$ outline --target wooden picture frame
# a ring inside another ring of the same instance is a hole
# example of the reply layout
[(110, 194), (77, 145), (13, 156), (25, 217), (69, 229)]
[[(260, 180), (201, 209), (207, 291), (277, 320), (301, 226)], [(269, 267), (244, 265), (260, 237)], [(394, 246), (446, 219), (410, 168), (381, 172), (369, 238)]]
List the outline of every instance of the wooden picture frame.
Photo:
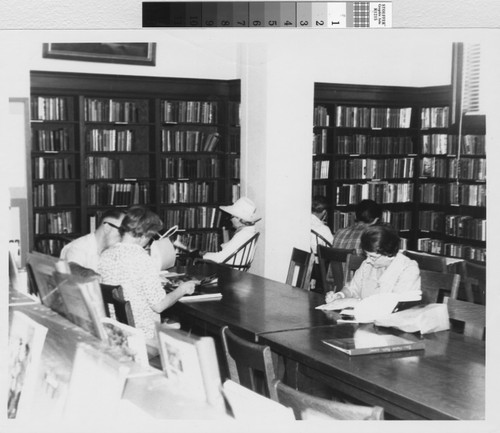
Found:
[(112, 63), (131, 64), (155, 66), (156, 56), (156, 43), (44, 43), (43, 48), (42, 57), (46, 58), (83, 61)]

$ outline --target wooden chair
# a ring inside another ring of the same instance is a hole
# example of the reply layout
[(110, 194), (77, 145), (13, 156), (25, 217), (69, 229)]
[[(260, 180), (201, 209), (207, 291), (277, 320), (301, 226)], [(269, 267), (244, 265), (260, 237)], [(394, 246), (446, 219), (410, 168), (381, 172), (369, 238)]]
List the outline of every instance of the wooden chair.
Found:
[[(459, 263), (459, 271), (461, 278), (461, 286), (464, 289), (466, 300), (470, 302), (476, 302), (476, 297), (479, 304), (485, 305), (486, 301), (486, 266), (470, 262), (470, 261), (465, 260)], [(451, 293), (451, 298), (458, 299), (459, 294), (458, 291), (455, 293)]]
[(447, 273), (448, 269), (447, 265), (446, 258), (443, 256), (432, 255), (420, 252), (410, 251), (412, 250), (407, 250), (403, 252), (407, 257), (417, 262), (419, 266), (420, 270), (425, 270), (437, 272)]
[(348, 254), (346, 261), (345, 283), (347, 284), (352, 278), (354, 274), (359, 268), (366, 258), (364, 255)]
[(27, 276), (28, 282), (28, 293), (32, 295), (34, 295), (40, 297), (39, 291), (36, 280), (33, 270), (32, 266), (30, 263), (26, 263), (25, 267), (26, 267)]
[(321, 283), (324, 293), (330, 289), (327, 278), (328, 269), (331, 269), (333, 280), (333, 286), (332, 290), (339, 291), (344, 287), (345, 280), (344, 269), (348, 254), (356, 254), (356, 249), (350, 249), (332, 248), (324, 246), (318, 246), (318, 258), (320, 270)]
[(107, 317), (113, 317), (113, 312), (117, 321), (131, 326), (135, 326), (132, 310), (130, 303), (131, 302), (124, 300), (123, 289), (120, 285), (110, 285), (101, 283), (100, 286), (103, 299), (105, 312)]
[(274, 400), (278, 401), (276, 391), (272, 384), (275, 379), (275, 373), (271, 353), (271, 349), (267, 346), (247, 341), (236, 335), (226, 326), (221, 329), (222, 343), (228, 369), (228, 374), (230, 379), (237, 383)]
[(465, 301), (454, 299), (449, 297), (445, 297), (444, 300), (448, 307), (449, 316), (451, 321), (458, 321), (464, 323), (464, 335), (472, 337), (480, 340), (484, 339), (486, 324), (486, 309), (484, 305), (480, 305)]
[(313, 413), (315, 412), (332, 419), (343, 420), (384, 420), (384, 408), (377, 406), (364, 406), (345, 403), (318, 397), (310, 395), (292, 388), (278, 380), (274, 380), (273, 385), (277, 394), (279, 403), (293, 409), (295, 416), (297, 420), (307, 419), (307, 413), (309, 410)]
[(315, 238), (315, 244), (316, 246), (320, 245), (330, 247), (332, 247), (332, 244), (319, 233), (314, 230), (311, 229), (311, 234), (313, 238), (314, 240)]
[[(255, 253), (257, 241), (259, 237), (260, 233), (256, 233), (248, 240), (242, 245), (232, 254), (221, 262), (221, 263), (226, 265), (232, 268), (245, 272), (249, 270), (253, 261)], [(200, 259), (196, 259), (193, 264), (204, 263), (214, 263), (210, 260)]]
[[(297, 248), (293, 248), (288, 271), (286, 281), (287, 284), (307, 290), (309, 290), (310, 283), (313, 265), (314, 265), (314, 256), (311, 252), (307, 252)], [(293, 280), (296, 275), (296, 281)]]
[(425, 270), (421, 270), (420, 273), (421, 280), (422, 300), (425, 303), (432, 303), (441, 302), (444, 296), (449, 296), (457, 291), (460, 283), (460, 275)]

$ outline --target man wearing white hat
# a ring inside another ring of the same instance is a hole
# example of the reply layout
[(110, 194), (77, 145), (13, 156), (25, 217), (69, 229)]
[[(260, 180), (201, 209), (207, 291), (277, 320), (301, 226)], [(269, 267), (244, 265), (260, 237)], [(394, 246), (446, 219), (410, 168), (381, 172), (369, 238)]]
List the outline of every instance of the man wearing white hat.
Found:
[(203, 255), (203, 259), (220, 263), (237, 251), (239, 247), (243, 245), (247, 241), (256, 233), (255, 223), (261, 219), (256, 217), (256, 206), (251, 200), (246, 197), (242, 197), (233, 204), (229, 206), (220, 206), (220, 209), (232, 215), (231, 221), (236, 231), (232, 238), (226, 243), (221, 245), (222, 250), (218, 252), (208, 252)]

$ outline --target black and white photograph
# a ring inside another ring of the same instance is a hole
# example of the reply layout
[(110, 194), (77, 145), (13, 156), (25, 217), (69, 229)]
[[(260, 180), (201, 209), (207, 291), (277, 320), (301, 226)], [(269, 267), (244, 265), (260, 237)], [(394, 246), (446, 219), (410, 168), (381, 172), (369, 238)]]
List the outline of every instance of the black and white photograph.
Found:
[[(495, 291), (498, 230), (493, 218), (500, 205), (498, 191), (500, 67), (500, 6), (491, 0), (352, 2), (117, 2), (101, 5), (89, 0), (51, 8), (24, 0), (5, 9), (11, 20), (0, 17), (0, 86), (2, 207), (11, 268), (8, 300), (29, 296), (30, 302), (5, 303), (5, 345), (14, 338), (12, 320), (21, 313), (48, 330), (29, 399), (17, 421), (14, 388), (6, 381), (1, 431), (83, 431), (81, 403), (107, 394), (77, 363), (78, 347), (88, 347), (120, 381), (109, 420), (105, 409), (86, 426), (97, 432), (201, 431), (288, 432), (346, 427), (365, 432), (415, 431), (494, 432), (500, 425), (495, 406), (499, 380), (495, 367), (500, 354), (496, 343), (500, 295)], [(277, 423), (256, 404), (253, 423), (240, 422), (223, 391), (226, 381), (279, 405), (295, 418)], [(114, 335), (94, 331), (69, 313), (81, 288), (93, 286), (94, 322), (113, 324)], [(155, 250), (162, 239), (169, 244), (169, 264), (159, 266)], [(123, 341), (124, 330), (139, 335), (138, 356)], [(216, 296), (196, 297), (197, 284), (207, 280)], [(11, 379), (23, 365), (1, 356)], [(337, 342), (355, 337), (362, 346), (346, 349)], [(204, 355), (196, 354), (198, 342), (203, 342)], [(76, 377), (82, 392), (71, 389)]]

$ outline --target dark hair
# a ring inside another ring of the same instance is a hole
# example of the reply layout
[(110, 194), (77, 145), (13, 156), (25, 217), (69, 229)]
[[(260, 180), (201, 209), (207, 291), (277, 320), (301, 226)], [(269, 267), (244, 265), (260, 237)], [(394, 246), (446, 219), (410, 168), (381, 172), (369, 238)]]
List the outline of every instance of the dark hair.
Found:
[(392, 257), (398, 253), (400, 246), (400, 238), (397, 231), (391, 226), (387, 224), (375, 224), (366, 228), (363, 232), (360, 240), (362, 249), (367, 252), (373, 252), (383, 254), (381, 255)]
[(116, 220), (121, 219), (121, 218), (125, 213), (125, 211), (121, 209), (111, 209), (104, 211), (100, 217), (100, 220), (99, 225), (101, 225), (106, 219), (111, 218)]
[(312, 204), (311, 208), (313, 213), (320, 213), (329, 208), (329, 204), (327, 200), (326, 197), (318, 195), (317, 195), (312, 198)]
[(365, 199), (358, 203), (355, 209), (356, 221), (367, 223), (369, 224), (374, 222), (378, 218), (380, 219), (382, 215), (382, 209), (380, 205), (374, 201), (369, 199)]
[(151, 238), (163, 228), (163, 223), (157, 214), (148, 209), (143, 206), (136, 205), (129, 208), (126, 212), (123, 220), (119, 229), (120, 235), (127, 233), (131, 234), (134, 237), (140, 237), (145, 236)]

